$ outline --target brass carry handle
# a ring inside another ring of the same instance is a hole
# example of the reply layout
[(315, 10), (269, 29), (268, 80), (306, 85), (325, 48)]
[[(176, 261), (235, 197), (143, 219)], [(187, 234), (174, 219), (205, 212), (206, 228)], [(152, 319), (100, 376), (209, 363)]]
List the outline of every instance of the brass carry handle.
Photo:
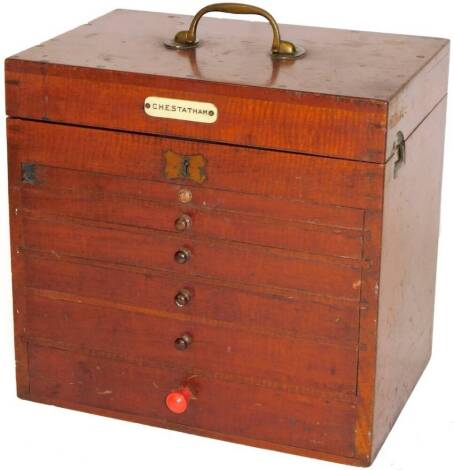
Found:
[(198, 24), (203, 15), (210, 12), (220, 12), (236, 14), (255, 14), (266, 18), (269, 22), (273, 32), (273, 40), (271, 50), (271, 55), (273, 58), (286, 59), (292, 59), (304, 55), (305, 51), (303, 48), (295, 46), (292, 42), (281, 39), (279, 27), (272, 15), (263, 9), (255, 6), (238, 3), (217, 3), (206, 6), (196, 13), (192, 20), (188, 30), (181, 31), (176, 34), (173, 40), (164, 42), (167, 47), (175, 49), (189, 49), (197, 47), (199, 43), (196, 33)]

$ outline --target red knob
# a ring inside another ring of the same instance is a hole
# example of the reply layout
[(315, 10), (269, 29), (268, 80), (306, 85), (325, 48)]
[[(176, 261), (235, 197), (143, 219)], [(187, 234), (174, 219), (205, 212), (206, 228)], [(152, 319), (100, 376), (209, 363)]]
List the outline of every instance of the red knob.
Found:
[(187, 388), (183, 388), (176, 391), (173, 391), (168, 394), (166, 398), (166, 404), (170, 411), (174, 413), (179, 414), (184, 413), (188, 407), (189, 401), (192, 395), (191, 391)]

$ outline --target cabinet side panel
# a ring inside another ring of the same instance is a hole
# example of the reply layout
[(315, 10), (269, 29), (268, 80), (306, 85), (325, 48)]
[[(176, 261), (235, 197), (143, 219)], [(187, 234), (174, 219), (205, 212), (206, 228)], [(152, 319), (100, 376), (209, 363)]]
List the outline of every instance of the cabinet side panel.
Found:
[(435, 280), (438, 238), (441, 183), (446, 105), (446, 97), (406, 141), (406, 160), (394, 178), (395, 154), (386, 167), (379, 302), (377, 360), (373, 440), (373, 449), (376, 454), (390, 430), (429, 360), (431, 352)]

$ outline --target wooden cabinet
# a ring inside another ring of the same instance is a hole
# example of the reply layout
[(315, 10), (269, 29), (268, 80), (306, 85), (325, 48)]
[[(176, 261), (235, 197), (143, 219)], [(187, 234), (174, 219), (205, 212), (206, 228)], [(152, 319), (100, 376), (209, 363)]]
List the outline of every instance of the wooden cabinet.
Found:
[(281, 27), (282, 35), (308, 50), (304, 57), (282, 60), (267, 52), (268, 24), (203, 18), (197, 33), (205, 38), (198, 48), (173, 51), (162, 44), (191, 19), (173, 15), (117, 10), (86, 25), (6, 60), (7, 121), (18, 395), (22, 398), (283, 451), (359, 465), (370, 465), (430, 357), (449, 46), (446, 40), (289, 26)]

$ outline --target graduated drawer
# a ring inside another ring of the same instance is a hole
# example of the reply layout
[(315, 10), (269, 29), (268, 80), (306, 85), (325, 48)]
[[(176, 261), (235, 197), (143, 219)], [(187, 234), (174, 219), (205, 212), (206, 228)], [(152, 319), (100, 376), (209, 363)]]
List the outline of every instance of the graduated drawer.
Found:
[[(123, 418), (135, 421), (233, 440), (245, 439), (252, 444), (262, 445), (283, 444), (290, 452), (302, 448), (353, 456), (356, 409), (352, 403), (291, 394), (268, 388), (235, 383), (202, 374), (192, 374), (189, 378), (185, 369), (173, 369), (151, 366), (143, 366), (97, 353), (82, 354), (64, 350), (44, 347), (31, 343), (29, 347), (30, 381), (30, 399)], [(183, 382), (189, 385), (196, 399), (191, 400), (185, 413), (178, 415), (171, 413), (166, 407), (166, 397), (168, 393), (180, 387)]]
[(44, 340), (55, 346), (70, 346), (78, 350), (101, 351), (133, 361), (142, 361), (162, 367), (185, 368), (191, 373), (202, 371), (228, 377), (238, 381), (246, 380), (252, 383), (302, 393), (312, 393), (322, 391), (354, 395), (356, 388), (357, 346), (265, 334), (260, 334), (225, 326), (204, 324), (162, 316), (157, 316), (146, 313), (121, 310), (113, 306), (99, 305), (92, 301), (85, 303), (75, 299), (60, 299), (28, 293), (26, 301), (27, 316), (26, 327), (26, 338)]
[[(33, 291), (57, 298), (66, 298), (82, 302), (94, 302), (107, 308), (113, 307), (149, 315), (166, 315), (173, 318), (214, 326), (234, 327), (240, 330), (302, 338), (349, 345), (355, 347), (358, 341), (359, 315), (359, 304), (354, 301), (309, 295), (304, 293), (246, 287), (236, 284), (227, 284), (222, 281), (206, 280), (196, 277), (145, 269), (132, 269), (126, 266), (92, 265), (85, 260), (37, 256), (24, 253), (25, 286)], [(189, 303), (178, 307), (176, 300), (183, 288), (191, 293)]]
[[(26, 162), (54, 167), (153, 181), (184, 185), (191, 188), (213, 189), (281, 198), (284, 207), (285, 200), (314, 202), (318, 204), (359, 208), (380, 208), (381, 170), (380, 166), (358, 162), (291, 153), (271, 151), (230, 145), (214, 144), (112, 131), (13, 119), (8, 119), (8, 142), (11, 162)], [(19, 173), (20, 169), (16, 168), (16, 177), (20, 179)], [(168, 155), (177, 155), (173, 160)]]
[(361, 283), (362, 264), (361, 260), (308, 254), (300, 252), (225, 241), (204, 240), (164, 232), (119, 225), (106, 225), (87, 220), (70, 220), (24, 214), (22, 222), (22, 243), (20, 249), (49, 253), (57, 257), (68, 256), (99, 262), (105, 262), (138, 267), (159, 269), (189, 276), (195, 276), (242, 283), (253, 286), (264, 286), (296, 290), (321, 295), (355, 300), (359, 299)]
[[(64, 216), (183, 234), (188, 237), (228, 240), (268, 247), (273, 247), (325, 255), (356, 259), (361, 259), (363, 240), (363, 210), (294, 201), (284, 202), (280, 199), (197, 187), (189, 189), (179, 185), (99, 174), (91, 172), (70, 170), (29, 163), (24, 163), (21, 180), (16, 183), (22, 190), (21, 198), (22, 208), (39, 214)], [(27, 171), (31, 172), (33, 180), (26, 179)]]

